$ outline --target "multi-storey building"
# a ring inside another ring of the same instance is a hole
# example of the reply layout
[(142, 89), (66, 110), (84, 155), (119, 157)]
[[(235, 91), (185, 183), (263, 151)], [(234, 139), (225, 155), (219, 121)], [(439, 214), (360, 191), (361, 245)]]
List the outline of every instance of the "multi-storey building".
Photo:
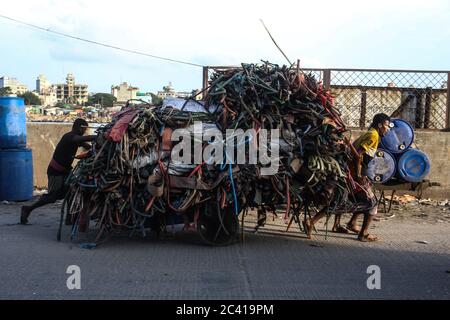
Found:
[(62, 102), (71, 103), (82, 104), (88, 101), (88, 85), (84, 84), (76, 84), (73, 74), (68, 74), (66, 78), (66, 84), (56, 84), (56, 92), (57, 100)]
[(177, 92), (175, 91), (171, 82), (168, 82), (170, 83), (166, 86), (164, 86), (162, 91), (158, 91), (157, 95), (158, 97), (163, 99), (167, 97), (173, 97), (186, 98), (190, 96), (191, 96), (191, 92)]
[(0, 78), (0, 88), (8, 87), (11, 89), (11, 93), (17, 95), (22, 94), (28, 91), (28, 89), (26, 86), (22, 84), (15, 78), (4, 76)]
[(136, 99), (139, 88), (135, 87), (133, 87), (126, 82), (123, 82), (123, 83), (117, 86), (111, 86), (111, 93), (114, 97), (118, 98), (117, 99), (116, 103), (124, 103), (131, 99)]
[(54, 106), (57, 102), (57, 88), (56, 86), (51, 84), (49, 80), (44, 76), (46, 75), (40, 74), (36, 80), (36, 91), (39, 96), (40, 99), (43, 106)]
[(41, 74), (40, 74), (36, 80), (36, 91), (40, 94), (44, 94), (46, 90), (52, 86), (52, 85), (45, 75)]

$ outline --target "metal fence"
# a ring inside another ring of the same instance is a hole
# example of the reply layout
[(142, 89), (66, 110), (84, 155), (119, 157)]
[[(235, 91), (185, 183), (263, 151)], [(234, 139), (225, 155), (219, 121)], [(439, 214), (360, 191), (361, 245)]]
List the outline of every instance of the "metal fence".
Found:
[[(330, 90), (335, 100), (335, 105), (341, 113), (343, 119), (348, 126), (363, 128), (369, 126), (373, 116), (377, 113), (383, 112), (389, 115), (407, 120), (417, 129), (450, 129), (450, 90), (448, 86), (450, 75), (449, 71), (386, 70), (358, 69), (321, 69), (301, 68), (305, 73), (312, 74), (317, 80), (322, 82), (325, 88)], [(207, 88), (210, 73), (218, 69), (227, 69), (236, 67), (222, 66), (204, 67), (203, 76), (203, 89)]]

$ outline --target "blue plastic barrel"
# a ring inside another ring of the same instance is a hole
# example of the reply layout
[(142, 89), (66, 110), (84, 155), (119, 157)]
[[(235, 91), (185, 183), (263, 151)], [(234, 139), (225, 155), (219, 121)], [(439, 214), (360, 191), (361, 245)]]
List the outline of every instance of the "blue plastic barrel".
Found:
[(24, 100), (23, 98), (15, 97), (0, 97), (0, 149), (26, 148), (26, 120)]
[(33, 175), (32, 152), (30, 149), (8, 149), (6, 150), (0, 150), (0, 201), (4, 200), (13, 201), (19, 201), (30, 200), (33, 195)]
[(399, 177), (409, 182), (421, 182), (429, 173), (431, 164), (428, 156), (424, 153), (416, 149), (409, 149), (399, 157), (397, 166), (397, 170)]
[(381, 140), (381, 145), (383, 149), (387, 150), (392, 153), (397, 154), (405, 152), (412, 144), (414, 140), (414, 130), (412, 126), (406, 121), (401, 119), (392, 119), (393, 126), (390, 130)]
[(387, 151), (382, 149), (378, 149), (376, 153), (374, 158), (369, 162), (367, 170), (367, 175), (372, 182), (377, 183), (384, 183), (393, 177), (396, 171), (396, 161), (393, 155)]

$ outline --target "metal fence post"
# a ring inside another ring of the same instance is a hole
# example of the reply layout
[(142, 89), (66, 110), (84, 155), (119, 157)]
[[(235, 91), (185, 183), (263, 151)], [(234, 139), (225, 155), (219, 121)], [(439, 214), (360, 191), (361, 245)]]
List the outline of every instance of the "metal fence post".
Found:
[(447, 104), (446, 113), (446, 129), (450, 129), (450, 72), (448, 72), (447, 75), (447, 95), (446, 99)]
[(431, 104), (433, 92), (432, 87), (428, 87), (426, 88), (425, 101), (424, 120), (424, 127), (425, 129), (429, 129), (430, 125), (431, 111)]
[(360, 117), (359, 126), (361, 129), (365, 128), (366, 124), (367, 103), (367, 94), (366, 90), (362, 87), (360, 88), (361, 92), (361, 104)]
[(424, 93), (425, 93), (423, 89), (417, 89), (415, 93), (416, 99), (415, 120), (413, 124), (415, 128), (419, 129), (424, 127), (423, 114), (424, 116), (424, 102), (423, 104)]
[(331, 81), (331, 70), (329, 69), (324, 69), (323, 72), (323, 85), (325, 90), (329, 90), (330, 89)]
[[(202, 90), (203, 91), (208, 87), (208, 78), (209, 80), (208, 72), (209, 68), (208, 66), (204, 66), (203, 69)], [(202, 96), (205, 97), (207, 92), (203, 92), (203, 94)]]

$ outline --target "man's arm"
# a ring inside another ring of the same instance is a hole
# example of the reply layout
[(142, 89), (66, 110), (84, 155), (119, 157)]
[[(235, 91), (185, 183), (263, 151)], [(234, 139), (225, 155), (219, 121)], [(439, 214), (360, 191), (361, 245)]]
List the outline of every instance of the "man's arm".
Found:
[(347, 144), (351, 151), (354, 158), (359, 161), (361, 157), (360, 153), (355, 148), (351, 142), (348, 137), (344, 137), (344, 142)]
[(357, 179), (360, 180), (361, 180), (362, 176), (362, 168), (363, 158), (365, 151), (363, 148), (359, 147), (357, 150), (358, 157), (356, 157), (356, 167)]
[(92, 147), (89, 143), (85, 142), (80, 145), (80, 146), (87, 150), (90, 150)]
[(354, 170), (355, 177), (353, 178), (359, 182), (360, 182), (362, 177), (362, 164), (365, 151), (363, 147), (359, 147), (356, 149), (351, 142), (347, 137), (344, 137), (344, 141), (350, 149), (352, 157), (350, 161), (351, 166), (355, 171)]
[(83, 143), (93, 141), (97, 138), (97, 135), (92, 135), (82, 136), (76, 135), (75, 137), (74, 135), (73, 141), (79, 144), (80, 146)]

